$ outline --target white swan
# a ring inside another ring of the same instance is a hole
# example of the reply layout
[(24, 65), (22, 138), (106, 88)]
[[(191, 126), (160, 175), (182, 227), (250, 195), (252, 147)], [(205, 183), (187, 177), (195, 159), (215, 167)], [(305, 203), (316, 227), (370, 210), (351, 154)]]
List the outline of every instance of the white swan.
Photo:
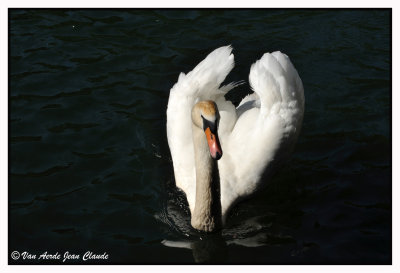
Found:
[(279, 164), (285, 160), (295, 144), (302, 124), (304, 109), (304, 95), (302, 82), (296, 70), (286, 55), (280, 52), (266, 53), (250, 69), (249, 81), (254, 93), (245, 97), (236, 109), (230, 101), (225, 100), (224, 95), (238, 84), (234, 82), (221, 87), (221, 84), (234, 66), (234, 59), (231, 46), (224, 46), (213, 51), (188, 74), (181, 73), (177, 82), (170, 91), (167, 113), (167, 135), (173, 163), (176, 185), (186, 193), (191, 215), (191, 224), (196, 229), (204, 231), (213, 231), (221, 227), (225, 220), (230, 208), (240, 199), (247, 197), (259, 189), (267, 180), (268, 176)]

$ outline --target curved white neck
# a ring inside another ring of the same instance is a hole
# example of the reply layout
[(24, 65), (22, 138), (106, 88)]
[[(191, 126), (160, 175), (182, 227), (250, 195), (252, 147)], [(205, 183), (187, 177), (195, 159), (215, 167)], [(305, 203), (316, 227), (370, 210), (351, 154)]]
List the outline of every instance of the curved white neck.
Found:
[(217, 162), (211, 158), (206, 138), (203, 130), (194, 125), (192, 126), (193, 136), (193, 140), (195, 156), (196, 176), (196, 192), (195, 205), (192, 216), (191, 221), (192, 226), (196, 229), (209, 232), (215, 230), (221, 226), (221, 214), (220, 191), (219, 177), (218, 173)]

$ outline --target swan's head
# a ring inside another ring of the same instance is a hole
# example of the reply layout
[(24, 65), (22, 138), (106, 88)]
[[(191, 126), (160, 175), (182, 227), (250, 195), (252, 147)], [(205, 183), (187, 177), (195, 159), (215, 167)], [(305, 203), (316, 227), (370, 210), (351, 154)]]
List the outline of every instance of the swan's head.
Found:
[(220, 118), (218, 109), (216, 103), (212, 101), (199, 101), (192, 109), (192, 121), (194, 125), (204, 130), (205, 135), (207, 139), (211, 157), (216, 160), (219, 160), (222, 156), (222, 150), (219, 142), (218, 133), (218, 127)]

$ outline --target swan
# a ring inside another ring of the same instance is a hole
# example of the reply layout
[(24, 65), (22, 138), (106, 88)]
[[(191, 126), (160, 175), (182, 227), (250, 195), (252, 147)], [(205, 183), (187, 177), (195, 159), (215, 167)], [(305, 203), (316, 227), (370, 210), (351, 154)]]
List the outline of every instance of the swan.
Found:
[(172, 159), (176, 186), (182, 190), (186, 195), (191, 215), (191, 224), (193, 228), (200, 231), (210, 232), (223, 228), (229, 211), (238, 201), (250, 196), (257, 191), (268, 181), (271, 174), (285, 161), (292, 150), (300, 132), (304, 111), (304, 93), (302, 81), (288, 56), (278, 51), (266, 53), (251, 66), (249, 77), (250, 86), (254, 92), (243, 98), (237, 108), (229, 101), (223, 95), (244, 82), (234, 82), (220, 86), (234, 66), (234, 56), (230, 45), (215, 49), (188, 74), (180, 73), (178, 80), (171, 89), (167, 109), (167, 137)]

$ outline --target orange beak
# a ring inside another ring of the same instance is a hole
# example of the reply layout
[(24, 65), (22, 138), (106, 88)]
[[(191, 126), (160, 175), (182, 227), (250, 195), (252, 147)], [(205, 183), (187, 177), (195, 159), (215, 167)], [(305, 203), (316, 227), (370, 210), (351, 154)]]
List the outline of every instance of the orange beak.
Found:
[(205, 132), (210, 151), (211, 157), (216, 160), (219, 160), (222, 156), (222, 150), (219, 142), (218, 135), (212, 133), (209, 127), (205, 130)]

